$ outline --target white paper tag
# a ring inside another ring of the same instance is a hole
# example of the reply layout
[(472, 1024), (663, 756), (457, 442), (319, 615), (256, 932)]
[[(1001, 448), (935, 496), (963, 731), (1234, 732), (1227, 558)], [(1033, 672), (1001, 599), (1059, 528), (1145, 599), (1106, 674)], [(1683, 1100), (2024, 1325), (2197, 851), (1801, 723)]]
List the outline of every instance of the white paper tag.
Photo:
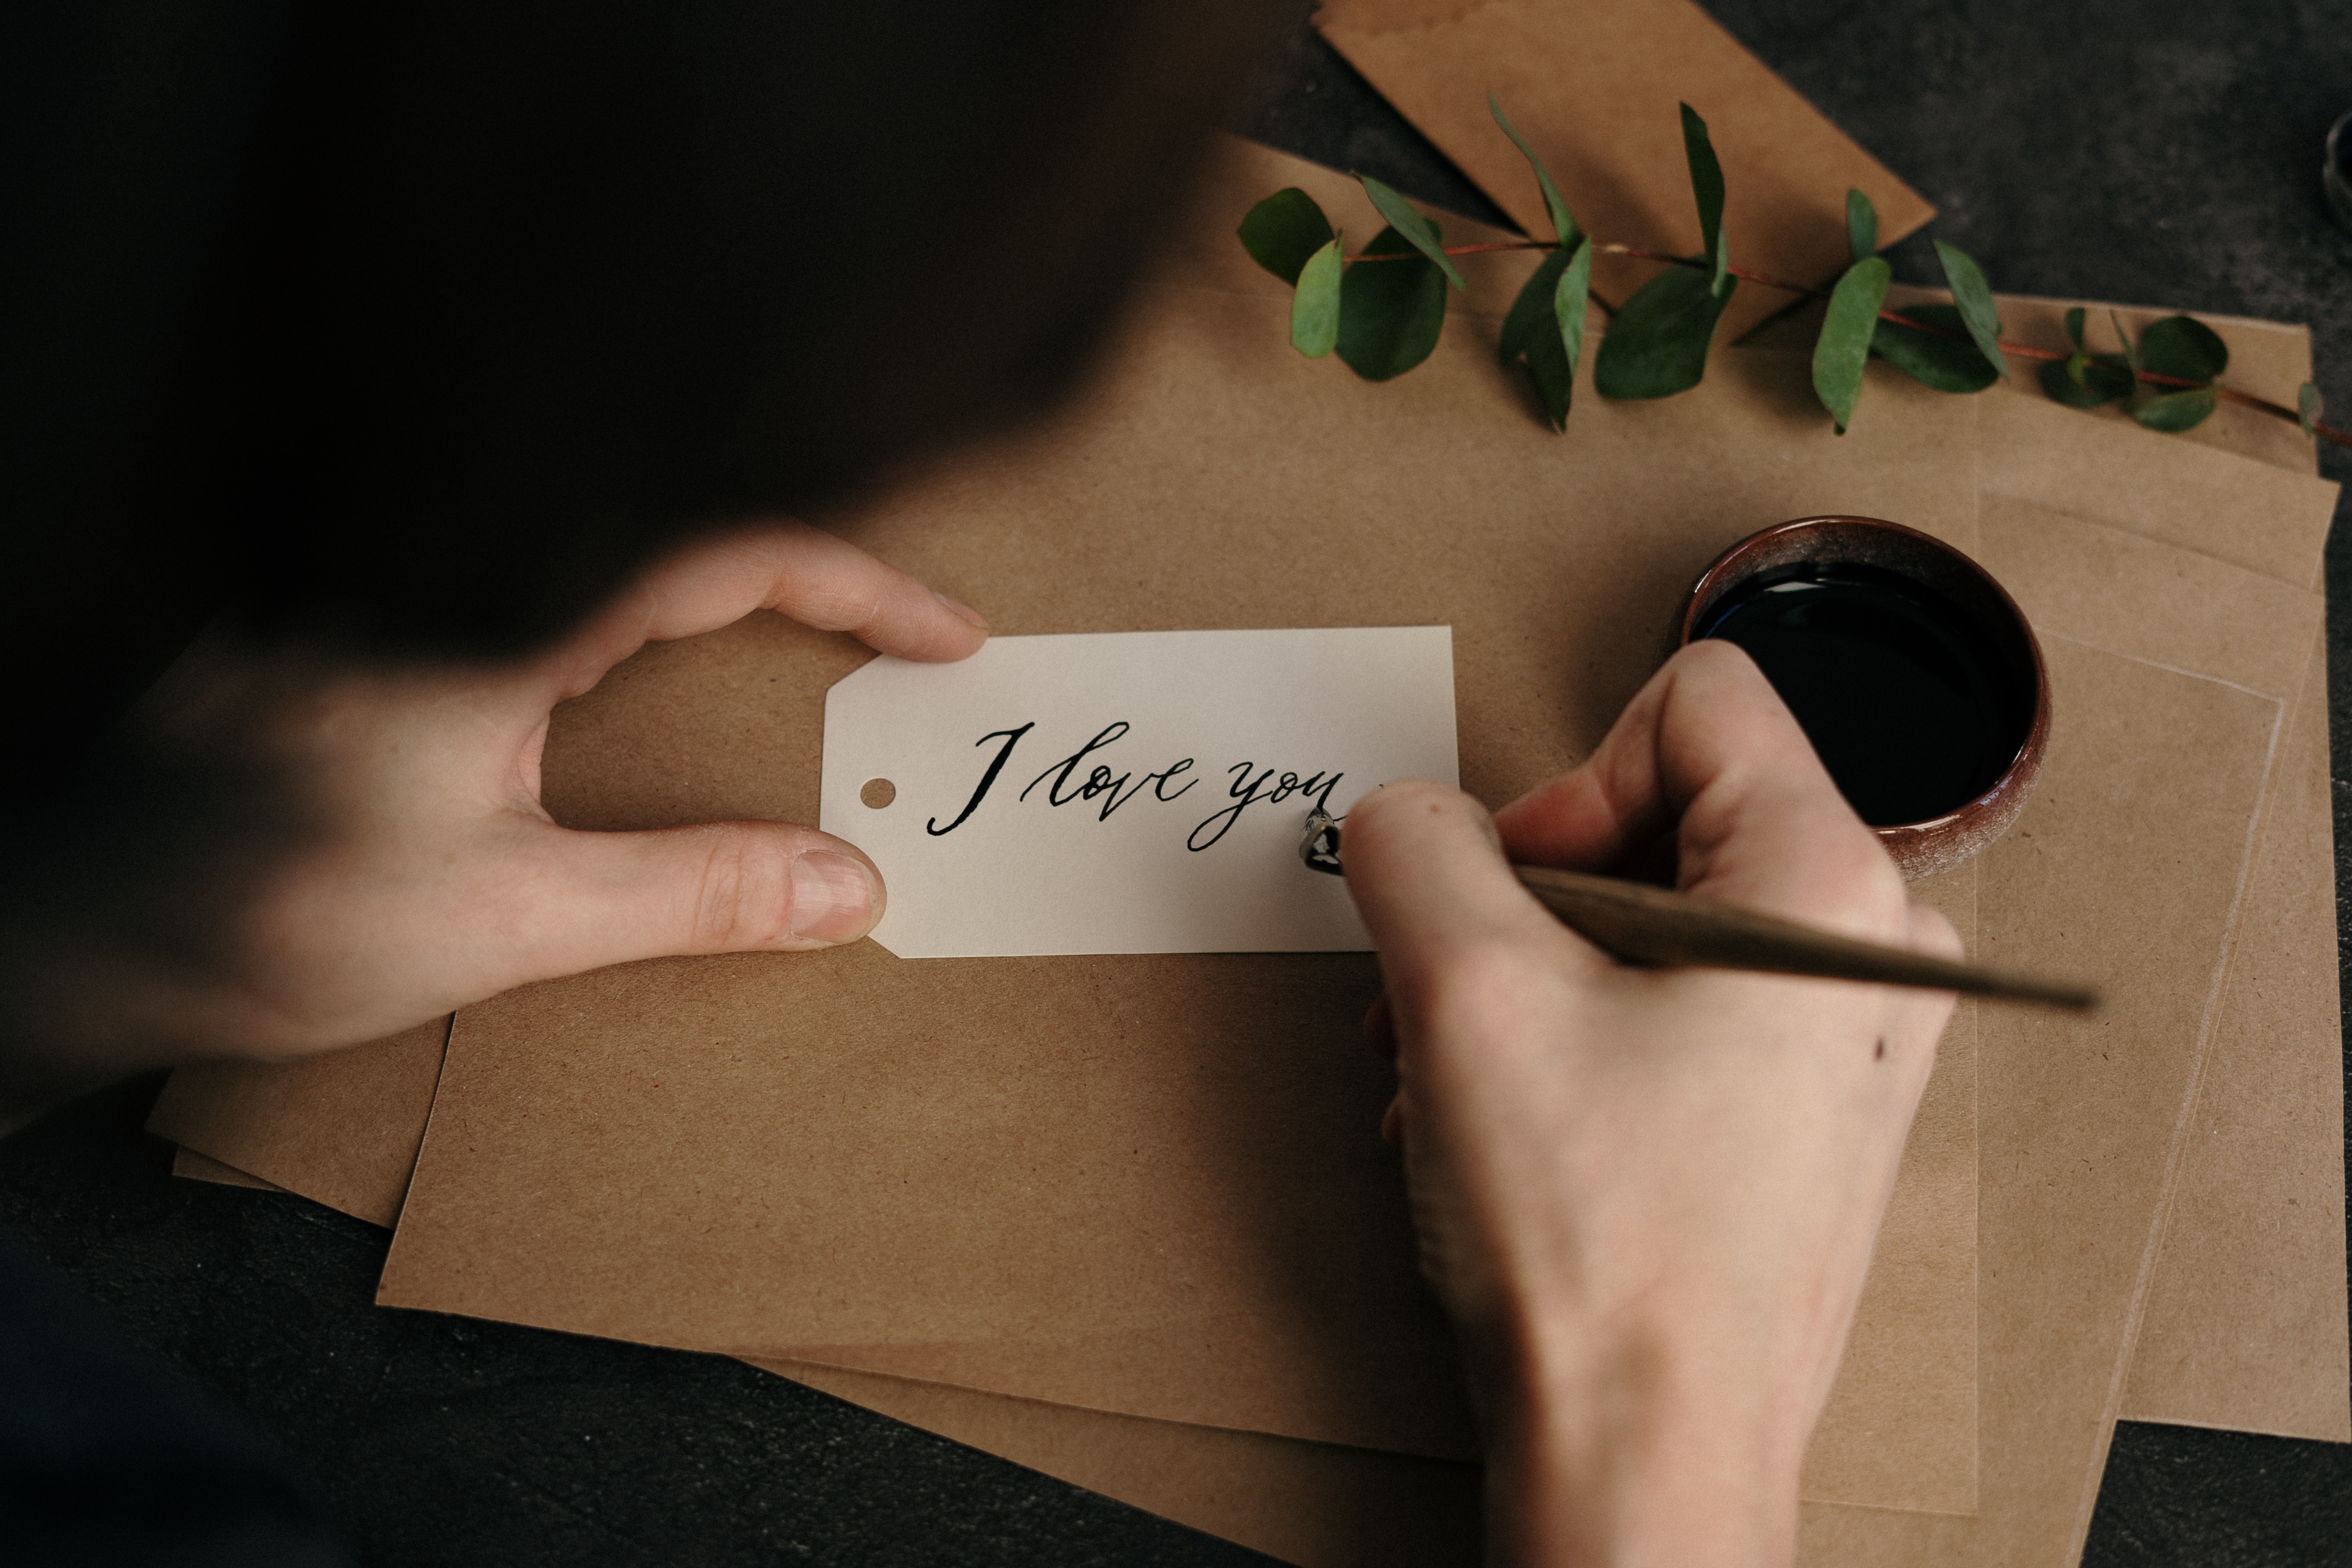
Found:
[(1161, 632), (993, 637), (970, 660), (939, 666), (879, 657), (834, 686), (826, 697), (820, 821), (824, 829), (861, 847), (884, 872), (888, 905), (873, 938), (899, 957), (1206, 952), (1354, 951), (1371, 946), (1341, 879), (1307, 869), (1297, 853), (1311, 807), (1339, 816), (1381, 782), (1411, 775), (1458, 782), (1450, 626), (1294, 630)]

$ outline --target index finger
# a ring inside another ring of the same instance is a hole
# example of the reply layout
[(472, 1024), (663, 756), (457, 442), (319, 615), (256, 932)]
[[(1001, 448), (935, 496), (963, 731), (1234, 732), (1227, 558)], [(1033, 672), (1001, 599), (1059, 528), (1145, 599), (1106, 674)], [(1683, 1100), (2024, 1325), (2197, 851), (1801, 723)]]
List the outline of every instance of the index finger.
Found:
[(1513, 858), (1549, 865), (1603, 869), (1671, 832), (1675, 836), (1681, 888), (1872, 940), (1903, 940), (1907, 903), (1900, 878), (1874, 835), (1850, 808), (1793, 717), (1748, 655), (1729, 643), (1705, 641), (1682, 648), (1637, 694), (1585, 764), (1526, 794), (1496, 815), (1496, 825)]
[(1391, 781), (1354, 804), (1346, 817), (1344, 860), (1348, 888), (1380, 953), (1384, 978), (1400, 994), (1410, 997), (1425, 989), (1433, 977), (1463, 969), (1473, 956), (1513, 950), (1541, 952), (1548, 960), (1600, 965), (1605, 961), (1543, 909), (1517, 880), (1495, 839), (1486, 814), (1471, 796), (1429, 780)]
[(978, 650), (989, 633), (979, 615), (845, 541), (801, 522), (779, 521), (696, 542), (651, 568), (560, 652), (567, 695), (577, 695), (646, 642), (679, 638), (718, 629), (756, 610), (770, 610), (821, 630), (848, 632), (878, 651), (924, 662), (958, 660)]

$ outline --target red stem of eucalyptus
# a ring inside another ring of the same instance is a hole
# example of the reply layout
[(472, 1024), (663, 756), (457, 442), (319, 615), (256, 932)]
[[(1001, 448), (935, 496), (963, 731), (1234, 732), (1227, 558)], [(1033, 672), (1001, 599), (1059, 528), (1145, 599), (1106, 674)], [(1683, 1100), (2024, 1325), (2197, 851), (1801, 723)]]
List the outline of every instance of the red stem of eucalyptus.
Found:
[[(2143, 371), (2136, 373), (2139, 381), (2186, 389), (2207, 384), (2220, 398), (2300, 425), (2300, 411), (2225, 386)], [(1618, 244), (1594, 241), (1596, 252), (1695, 268), (1707, 267), (1705, 260)], [(1829, 299), (1829, 291), (1734, 266), (1726, 269), (1733, 276), (1768, 287), (1818, 299)], [(1557, 250), (1558, 242), (1521, 241), (1443, 247), (1447, 257), (1523, 250)], [(2065, 353), (2000, 341), (1996, 344), (2005, 355), (2045, 362), (2062, 362), (2072, 356)], [(1959, 339), (1969, 337), (1966, 332), (1910, 320), (1893, 309), (1882, 309), (1878, 318), (1924, 332)], [(2352, 448), (2352, 434), (2314, 420), (2314, 432), (2336, 444)], [(1349, 262), (1415, 259), (1420, 251), (1358, 256)]]

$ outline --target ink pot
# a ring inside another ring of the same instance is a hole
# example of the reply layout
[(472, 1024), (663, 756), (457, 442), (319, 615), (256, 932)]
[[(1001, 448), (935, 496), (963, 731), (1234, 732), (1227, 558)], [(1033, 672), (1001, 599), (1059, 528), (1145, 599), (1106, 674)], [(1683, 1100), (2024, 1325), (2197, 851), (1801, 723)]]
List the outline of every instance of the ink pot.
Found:
[(1678, 640), (1721, 637), (1748, 650), (1790, 707), (1847, 800), (1880, 838), (1907, 880), (1951, 869), (1991, 844), (2018, 818), (2032, 789), (2047, 748), (2052, 706), (2046, 668), (2032, 628), (2004, 588), (1967, 555), (1924, 532), (1881, 520), (1832, 515), (1784, 522), (1744, 539), (1719, 556), (1691, 590)]

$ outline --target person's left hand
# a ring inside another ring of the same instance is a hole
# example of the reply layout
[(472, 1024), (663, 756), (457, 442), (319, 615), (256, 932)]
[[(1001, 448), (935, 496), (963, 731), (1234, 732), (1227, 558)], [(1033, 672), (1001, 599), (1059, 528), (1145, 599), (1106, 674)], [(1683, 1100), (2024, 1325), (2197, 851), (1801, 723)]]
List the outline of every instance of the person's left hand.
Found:
[(661, 563), (559, 646), (504, 667), (361, 670), (244, 651), (224, 640), (199, 646), (150, 694), (140, 721), (185, 731), (209, 724), (297, 782), (313, 822), (281, 861), (259, 868), (212, 946), (219, 962), (173, 967), (84, 954), (52, 1008), (66, 1047), (99, 1076), (194, 1055), (282, 1058), (370, 1040), (528, 982), (657, 955), (813, 949), (861, 938), (884, 909), (882, 879), (862, 851), (808, 826), (744, 820), (635, 833), (583, 833), (557, 826), (541, 803), (541, 756), (553, 707), (588, 689), (647, 641), (692, 637), (765, 608), (909, 659), (945, 661), (969, 657), (988, 635), (980, 616), (845, 542), (808, 526), (780, 523), (703, 542)]

